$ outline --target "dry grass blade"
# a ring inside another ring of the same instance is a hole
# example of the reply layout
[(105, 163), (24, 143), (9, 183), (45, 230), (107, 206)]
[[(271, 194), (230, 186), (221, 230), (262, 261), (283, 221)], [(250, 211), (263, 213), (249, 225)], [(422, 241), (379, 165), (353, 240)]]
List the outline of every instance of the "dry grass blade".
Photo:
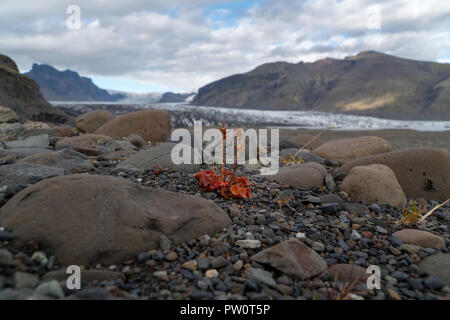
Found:
[(310, 140), (304, 145), (300, 148), (294, 156), (295, 157), (308, 146), (308, 145), (314, 141), (321, 135), (332, 128), (336, 126), (334, 125), (330, 125), (329, 127), (320, 132)]
[(422, 222), (436, 210), (442, 207), (447, 203), (450, 201), (450, 198), (448, 199), (444, 202), (441, 204), (436, 206), (432, 209), (426, 214), (421, 217), (420, 220)]

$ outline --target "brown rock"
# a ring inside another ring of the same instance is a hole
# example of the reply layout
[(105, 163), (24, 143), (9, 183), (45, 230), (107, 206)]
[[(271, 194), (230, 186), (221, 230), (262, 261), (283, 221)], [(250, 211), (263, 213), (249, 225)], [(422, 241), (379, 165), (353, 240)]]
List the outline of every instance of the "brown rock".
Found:
[(327, 269), (327, 264), (321, 257), (321, 256), (297, 239), (292, 239), (280, 243), (268, 249), (263, 250), (251, 257), (251, 260), (260, 263), (269, 265), (279, 270), (285, 274), (300, 279), (310, 278), (323, 272)]
[(6, 107), (0, 106), (0, 123), (11, 123), (18, 122), (19, 120), (19, 118), (17, 114), (12, 110)]
[(144, 148), (147, 144), (145, 140), (140, 136), (136, 134), (131, 134), (125, 139), (128, 141), (132, 144), (138, 148)]
[(328, 268), (328, 273), (333, 281), (337, 280), (344, 283), (346, 282), (351, 283), (359, 281), (366, 282), (369, 275), (367, 273), (365, 268), (358, 266), (350, 264), (334, 264)]
[(349, 194), (353, 201), (362, 201), (364, 200), (370, 202), (385, 203), (395, 207), (401, 207), (406, 205), (407, 201), (405, 195), (392, 170), (388, 167), (384, 165), (375, 164), (368, 166), (362, 166), (354, 167), (346, 176), (341, 185), (341, 189)]
[(100, 127), (104, 124), (114, 119), (114, 115), (106, 110), (96, 110), (81, 115), (76, 118), (75, 121), (76, 128), (83, 133), (93, 133)]
[(444, 240), (440, 237), (429, 232), (421, 230), (411, 229), (403, 229), (392, 234), (392, 236), (400, 240), (405, 244), (415, 245), (426, 248), (445, 248), (445, 244)]
[(360, 158), (349, 162), (340, 168), (339, 172), (342, 176), (347, 174), (353, 167), (374, 164), (384, 164), (393, 170), (398, 181), (407, 197), (416, 198), (424, 198), (428, 200), (438, 200), (443, 201), (447, 200), (450, 194), (450, 154), (443, 151), (430, 149), (413, 149), (387, 153), (373, 156)]
[(101, 154), (103, 150), (101, 145), (113, 140), (111, 137), (103, 135), (88, 134), (84, 134), (79, 136), (73, 137), (67, 137), (60, 140), (56, 144), (56, 149), (69, 148), (89, 156), (97, 156)]
[(324, 158), (344, 163), (351, 160), (365, 156), (374, 155), (382, 153), (391, 152), (392, 148), (391, 144), (382, 138), (374, 136), (361, 136), (363, 137), (331, 140), (314, 149), (314, 153), (315, 153)]
[(268, 180), (277, 181), (283, 184), (291, 185), (296, 188), (301, 188), (310, 189), (317, 186), (323, 186), (324, 179), (327, 173), (326, 169), (322, 165), (315, 163), (303, 163), (297, 165), (287, 166), (279, 169), (278, 173), (274, 175), (269, 175), (265, 176)]
[(450, 253), (441, 254), (443, 253), (439, 253), (428, 257), (424, 259), (419, 263), (419, 267), (424, 271), (430, 275), (438, 277), (441, 280), (448, 286), (450, 287)]
[(19, 161), (19, 163), (28, 163), (48, 166), (62, 168), (73, 174), (78, 173), (88, 172), (93, 169), (92, 163), (87, 157), (86, 155), (82, 154), (70, 149), (66, 149), (56, 152), (51, 152), (41, 153), (29, 156)]
[(118, 138), (126, 137), (132, 134), (140, 135), (145, 141), (159, 142), (166, 141), (170, 133), (170, 117), (167, 111), (159, 110), (142, 110), (129, 114), (115, 118), (102, 126), (95, 131), (96, 134), (102, 134)]
[(199, 197), (140, 186), (122, 178), (84, 174), (80, 174), (44, 180), (18, 193), (3, 206), (0, 212), (0, 224), (13, 230), (15, 236), (14, 245), (21, 246), (30, 241), (34, 241), (51, 250), (62, 264), (67, 265), (73, 264), (82, 265), (101, 263), (107, 265), (120, 263), (134, 257), (139, 253), (158, 248), (160, 235), (165, 235), (176, 245), (191, 239), (195, 239), (206, 234), (212, 235), (220, 231), (231, 222), (227, 214), (212, 202)]

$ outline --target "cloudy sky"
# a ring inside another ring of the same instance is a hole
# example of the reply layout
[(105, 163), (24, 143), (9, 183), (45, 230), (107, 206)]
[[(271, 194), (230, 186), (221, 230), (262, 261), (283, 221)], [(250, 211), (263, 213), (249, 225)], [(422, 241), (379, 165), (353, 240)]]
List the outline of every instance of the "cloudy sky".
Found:
[[(246, 72), (263, 63), (277, 61), (313, 61), (327, 57), (341, 58), (366, 50), (374, 50), (414, 59), (450, 62), (450, 0), (403, 0), (381, 1), (357, 0), (258, 0), (233, 1), (207, 0), (22, 0), (0, 0), (0, 52), (11, 56), (18, 64), (22, 72), (28, 71), (34, 62), (50, 64), (61, 70), (70, 69), (92, 78), (96, 84), (104, 88), (141, 92), (174, 90), (186, 92), (195, 90), (208, 83), (231, 74)], [(78, 29), (76, 11), (67, 10), (71, 4), (80, 8), (81, 23)]]

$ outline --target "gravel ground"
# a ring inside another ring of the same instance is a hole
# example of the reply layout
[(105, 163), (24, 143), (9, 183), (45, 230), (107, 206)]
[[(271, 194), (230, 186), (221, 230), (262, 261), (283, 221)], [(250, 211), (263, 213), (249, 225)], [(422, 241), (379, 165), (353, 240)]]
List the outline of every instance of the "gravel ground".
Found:
[[(450, 295), (450, 288), (441, 281), (421, 270), (417, 263), (427, 256), (441, 252), (449, 253), (449, 206), (442, 208), (426, 220), (426, 225), (416, 226), (445, 238), (446, 247), (440, 249), (422, 248), (410, 248), (389, 235), (404, 228), (400, 222), (401, 212), (390, 207), (376, 204), (347, 202), (346, 193), (338, 192), (340, 180), (334, 192), (325, 189), (301, 190), (271, 182), (252, 175), (255, 171), (240, 167), (237, 172), (251, 177), (253, 198), (242, 200), (225, 200), (213, 193), (202, 193), (194, 176), (175, 172), (161, 172), (147, 171), (143, 173), (114, 170), (115, 161), (97, 161), (95, 165), (97, 174), (120, 176), (145, 186), (152, 186), (176, 192), (197, 195), (213, 201), (228, 212), (234, 223), (218, 234), (194, 239), (173, 247), (167, 238), (160, 238), (160, 249), (140, 253), (136, 258), (121, 265), (105, 266), (85, 266), (86, 270), (100, 270), (105, 273), (114, 272), (111, 280), (84, 283), (82, 292), (65, 289), (63, 294), (53, 287), (55, 297), (69, 299), (217, 299), (221, 300), (290, 299), (357, 299), (438, 299)], [(379, 265), (382, 273), (381, 290), (366, 290), (363, 285), (339, 281), (324, 273), (310, 279), (295, 279), (284, 274), (275, 269), (250, 260), (254, 254), (279, 243), (294, 238), (299, 239), (316, 251), (329, 266), (336, 264), (351, 264), (365, 268), (371, 265)], [(8, 247), (8, 240), (0, 246), (10, 249), (19, 263), (14, 267), (0, 267), (0, 293), (0, 298), (16, 298), (30, 289), (14, 290), (10, 289), (17, 281), (17, 271), (25, 272), (41, 279), (48, 271), (62, 268), (50, 253), (43, 256), (35, 244), (16, 250)], [(281, 196), (293, 196), (288, 203), (280, 207), (277, 201)], [(238, 240), (252, 240), (243, 242), (252, 244), (250, 249), (236, 244)], [(431, 209), (437, 202), (423, 202), (425, 209)], [(333, 172), (334, 167), (328, 167), (329, 172)]]

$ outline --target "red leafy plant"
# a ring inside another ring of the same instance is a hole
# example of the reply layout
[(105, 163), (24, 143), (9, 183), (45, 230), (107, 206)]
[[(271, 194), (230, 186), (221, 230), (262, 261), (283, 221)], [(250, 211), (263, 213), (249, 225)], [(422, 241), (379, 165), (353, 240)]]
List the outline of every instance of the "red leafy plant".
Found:
[[(247, 177), (237, 177), (235, 174), (237, 167), (237, 154), (236, 157), (233, 171), (225, 169), (225, 152), (226, 130), (225, 124), (220, 130), (223, 138), (223, 160), (221, 166), (217, 171), (213, 170), (202, 170), (194, 175), (198, 180), (203, 192), (207, 191), (212, 192), (217, 192), (222, 195), (225, 199), (236, 198), (251, 198), (252, 194), (249, 186), (254, 185), (250, 182), (249, 182)], [(240, 145), (233, 147), (239, 152)]]

